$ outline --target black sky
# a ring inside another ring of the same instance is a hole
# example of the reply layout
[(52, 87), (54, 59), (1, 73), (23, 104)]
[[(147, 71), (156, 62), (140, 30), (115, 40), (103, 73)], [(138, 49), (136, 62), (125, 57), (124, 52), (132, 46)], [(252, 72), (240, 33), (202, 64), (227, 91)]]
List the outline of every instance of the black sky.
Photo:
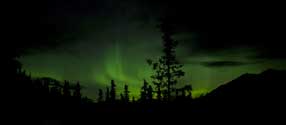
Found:
[[(283, 51), (283, 41), (285, 41), (283, 29), (285, 28), (283, 14), (284, 7), (280, 6), (279, 3), (259, 2), (222, 2), (202, 3), (195, 1), (158, 1), (156, 2), (148, 0), (126, 0), (122, 1), (110, 0), (71, 0), (67, 1), (63, 0), (46, 0), (42, 1), (28, 1), (22, 2), (18, 1), (14, 3), (12, 2), (5, 8), (8, 16), (9, 26), (12, 34), (20, 35), (24, 45), (28, 47), (53, 47), (60, 44), (67, 44), (59, 42), (59, 39), (66, 39), (66, 33), (80, 35), (85, 33), (79, 31), (80, 27), (76, 24), (83, 18), (87, 17), (102, 18), (115, 10), (128, 9), (129, 12), (138, 11), (143, 14), (139, 16), (132, 15), (135, 20), (147, 20), (150, 18), (167, 15), (174, 23), (177, 26), (178, 32), (193, 32), (197, 35), (198, 47), (206, 51), (218, 50), (232, 47), (249, 46), (254, 48), (261, 52), (256, 58), (285, 58)], [(71, 36), (67, 39), (73, 39)], [(64, 42), (71, 42), (66, 40)]]

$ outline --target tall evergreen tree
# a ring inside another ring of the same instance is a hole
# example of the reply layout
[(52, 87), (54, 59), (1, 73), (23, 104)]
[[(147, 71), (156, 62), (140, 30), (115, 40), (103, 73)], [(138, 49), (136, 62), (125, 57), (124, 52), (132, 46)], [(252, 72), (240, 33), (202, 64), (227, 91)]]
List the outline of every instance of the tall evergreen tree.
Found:
[(161, 88), (165, 89), (167, 92), (167, 99), (170, 100), (171, 93), (175, 90), (173, 86), (177, 84), (177, 79), (183, 76), (184, 76), (184, 72), (182, 70), (183, 65), (179, 63), (177, 59), (176, 60), (175, 50), (179, 42), (175, 40), (171, 37), (174, 35), (174, 29), (172, 28), (170, 20), (166, 18), (162, 18), (160, 26), (159, 24), (160, 31), (162, 32), (163, 47), (164, 45), (163, 51), (164, 55), (159, 58), (158, 61), (147, 60), (148, 64), (152, 66), (152, 67), (155, 72), (155, 74), (151, 76), (155, 85), (157, 89), (157, 98), (161, 98)]
[(105, 102), (109, 102), (110, 100), (110, 92), (109, 87), (106, 87), (105, 101)]
[(130, 91), (128, 89), (128, 85), (125, 85), (124, 88), (124, 96), (125, 102), (129, 102), (129, 95)]
[(147, 99), (148, 101), (152, 101), (153, 99), (153, 89), (151, 85), (149, 85), (147, 92)]
[(70, 91), (70, 87), (69, 82), (65, 80), (64, 82), (63, 91), (63, 96), (67, 97), (71, 95)]
[(102, 89), (99, 89), (98, 94), (98, 102), (102, 102), (103, 100), (103, 93)]
[(123, 94), (121, 92), (120, 94), (120, 101), (125, 102), (125, 98)]
[(141, 89), (141, 93), (140, 97), (141, 95), (140, 100), (144, 102), (145, 101), (147, 100), (148, 86), (148, 84), (146, 80), (144, 80), (143, 85)]
[(132, 96), (132, 103), (135, 103), (135, 98), (136, 97)]
[(73, 96), (77, 97), (81, 97), (81, 91), (80, 93), (81, 87), (79, 82), (76, 83), (78, 84), (76, 84)]
[(116, 98), (116, 86), (114, 80), (111, 80), (111, 84), (110, 97), (110, 101), (115, 102)]
[(192, 89), (193, 91), (192, 85), (185, 85), (184, 88), (187, 93), (188, 93), (187, 97), (190, 99), (192, 99)]

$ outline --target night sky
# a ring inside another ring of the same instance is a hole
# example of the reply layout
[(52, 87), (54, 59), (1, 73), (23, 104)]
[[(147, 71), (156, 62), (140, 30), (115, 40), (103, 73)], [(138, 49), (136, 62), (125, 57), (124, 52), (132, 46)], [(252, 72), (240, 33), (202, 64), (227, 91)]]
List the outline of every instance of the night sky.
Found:
[[(245, 73), (259, 73), (267, 68), (286, 69), (286, 57), (283, 43), (285, 40), (284, 33), (278, 29), (284, 29), (282, 16), (283, 8), (276, 7), (269, 9), (273, 4), (265, 3), (223, 3), (228, 5), (227, 6), (217, 3), (208, 5), (192, 2), (169, 2), (146, 0), (48, 0), (50, 1), (32, 2), (36, 5), (24, 2), (18, 11), (13, 11), (15, 14), (12, 19), (13, 25), (18, 30), (15, 34), (20, 35), (13, 41), (23, 41), (16, 46), (23, 51), (19, 60), (23, 63), (23, 67), (35, 77), (41, 77), (46, 76), (61, 80), (80, 81), (84, 88), (84, 94), (95, 99), (98, 92), (97, 89), (109, 86), (111, 78), (115, 81), (120, 92), (125, 84), (128, 84), (131, 91), (131, 95), (138, 97), (140, 88), (146, 78), (150, 83), (151, 69), (146, 63), (146, 59), (155, 59), (162, 55), (161, 33), (155, 25), (159, 25), (158, 18), (167, 16), (173, 23), (177, 34), (173, 37), (180, 42), (177, 51), (177, 56), (179, 61), (184, 65), (185, 77), (180, 80), (178, 87), (187, 84), (192, 84), (194, 88), (194, 95), (196, 96), (209, 91)], [(16, 32), (14, 27), (12, 32)]]

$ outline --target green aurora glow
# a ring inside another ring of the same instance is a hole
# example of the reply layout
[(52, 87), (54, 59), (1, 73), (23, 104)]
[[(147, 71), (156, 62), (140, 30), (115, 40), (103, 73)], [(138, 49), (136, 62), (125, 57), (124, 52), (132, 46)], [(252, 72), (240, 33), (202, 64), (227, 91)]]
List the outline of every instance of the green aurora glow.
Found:
[[(160, 55), (160, 51), (156, 51), (156, 46), (153, 51), (147, 51), (139, 46), (127, 45), (122, 46), (115, 42), (114, 46), (107, 49), (103, 52), (101, 58), (88, 55), (91, 53), (81, 53), (84, 55), (78, 56), (74, 56), (65, 52), (61, 53), (44, 53), (24, 56), (20, 59), (23, 63), (25, 68), (35, 77), (39, 77), (48, 76), (60, 80), (80, 81), (83, 86), (85, 86), (84, 90), (84, 94), (95, 99), (97, 95), (97, 89), (100, 88), (105, 89), (105, 87), (110, 85), (110, 80), (114, 79), (117, 85), (118, 93), (122, 92), (124, 84), (128, 84), (131, 92), (131, 96), (139, 97), (140, 89), (143, 83), (143, 78), (150, 82), (150, 76), (152, 72), (151, 68), (146, 63), (146, 58), (155, 58)], [(220, 53), (205, 55), (185, 57), (184, 62), (184, 71), (186, 71), (186, 76), (180, 80), (178, 86), (181, 86), (185, 84), (192, 84), (194, 88), (194, 96), (198, 96), (211, 90), (222, 84), (223, 84), (245, 73), (258, 73), (268, 68), (284, 68), (285, 61), (268, 61), (252, 63), (240, 66), (220, 67), (207, 67), (199, 64), (199, 62), (225, 60), (235, 60), (254, 61), (245, 59), (249, 52), (243, 51), (239, 53), (232, 53), (232, 55), (237, 55), (231, 57), (227, 56), (230, 51)], [(128, 48), (132, 50), (123, 49)], [(179, 50), (183, 50), (181, 47)]]

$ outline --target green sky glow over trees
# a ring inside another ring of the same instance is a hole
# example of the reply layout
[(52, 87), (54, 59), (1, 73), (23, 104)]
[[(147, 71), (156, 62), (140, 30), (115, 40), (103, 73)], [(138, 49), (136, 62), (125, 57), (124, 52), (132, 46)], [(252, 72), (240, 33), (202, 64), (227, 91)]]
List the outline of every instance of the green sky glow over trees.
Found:
[[(125, 84), (129, 85), (130, 95), (136, 97), (140, 94), (139, 90), (145, 78), (150, 84), (151, 69), (146, 62), (146, 59), (155, 59), (162, 55), (161, 34), (156, 27), (158, 23), (158, 17), (162, 16), (166, 6), (159, 3), (145, 2), (141, 0), (121, 2), (120, 1), (112, 2), (109, 0), (101, 1), (93, 6), (81, 0), (81, 4), (68, 3), (64, 5), (51, 3), (50, 7), (56, 5), (58, 6), (47, 8), (50, 10), (46, 17), (42, 17), (41, 24), (46, 24), (51, 33), (47, 35), (45, 28), (41, 31), (35, 30), (38, 34), (28, 33), (32, 36), (45, 35), (44, 40), (53, 45), (48, 45), (42, 44), (36, 39), (33, 47), (27, 49), (28, 52), (22, 55), (19, 59), (23, 64), (23, 67), (35, 77), (50, 77), (61, 80), (79, 81), (84, 87), (83, 91), (85, 95), (95, 99), (98, 93), (99, 88), (105, 89), (106, 86), (110, 86), (110, 81), (113, 79), (117, 85), (117, 89), (122, 92)], [(215, 20), (205, 19), (206, 23), (199, 23), (203, 21), (191, 22), (183, 14), (174, 19), (179, 20), (177, 32), (174, 38), (179, 41), (179, 45), (177, 49), (177, 55), (178, 59), (184, 66), (185, 75), (178, 83), (178, 87), (187, 84), (192, 84), (194, 89), (194, 97), (207, 92), (245, 73), (259, 73), (267, 68), (286, 69), (285, 62), (285, 55), (280, 53), (285, 49), (278, 45), (271, 45), (276, 40), (271, 37), (271, 40), (255, 36), (255, 34), (247, 32), (237, 24), (233, 27), (215, 22)], [(201, 19), (194, 14), (200, 11), (188, 11), (192, 20)], [(264, 37), (271, 36), (270, 32), (265, 32), (256, 27), (252, 29), (268, 34)], [(235, 18), (229, 22), (238, 20), (243, 17), (236, 16), (234, 12)], [(30, 24), (29, 28), (34, 29)], [(59, 33), (54, 36), (54, 32)], [(249, 33), (255, 37), (250, 37)], [(40, 43), (38, 47), (35, 43)], [(276, 55), (274, 59), (272, 55)], [(70, 4), (74, 6), (67, 6)]]

